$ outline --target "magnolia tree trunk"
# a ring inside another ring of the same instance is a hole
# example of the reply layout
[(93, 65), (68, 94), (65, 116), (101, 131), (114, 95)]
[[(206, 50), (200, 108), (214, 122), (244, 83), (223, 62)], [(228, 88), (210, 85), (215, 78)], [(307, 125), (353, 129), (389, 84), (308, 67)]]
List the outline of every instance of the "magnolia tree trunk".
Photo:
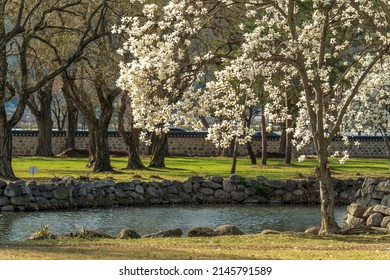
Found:
[(153, 133), (151, 141), (152, 141), (151, 154), (151, 161), (150, 159), (149, 167), (154, 167), (161, 168), (165, 167), (165, 160), (166, 152), (168, 144), (168, 137), (167, 133), (161, 133), (157, 135)]
[(256, 165), (257, 163), (256, 156), (254, 152), (252, 147), (252, 143), (251, 142), (247, 142), (246, 144), (249, 157), (250, 157), (251, 163), (251, 164)]
[(261, 165), (265, 166), (266, 164), (267, 166), (267, 149), (266, 124), (266, 119), (264, 113), (262, 109), (261, 118), (261, 132), (262, 150)]
[(141, 159), (139, 155), (139, 138), (140, 130), (138, 129), (133, 128), (131, 131), (131, 135), (129, 137), (128, 147), (129, 153), (126, 169), (131, 169), (133, 170), (142, 169), (145, 167), (141, 160)]
[[(291, 164), (292, 154), (292, 131), (289, 130), (293, 127), (292, 119), (290, 118), (286, 118), (286, 142), (285, 157), (285, 161), (284, 159), (285, 164)], [(288, 115), (292, 114), (291, 113), (291, 108), (292, 106), (291, 101), (287, 93), (286, 92), (285, 99), (285, 104), (288, 111), (287, 112)]]
[(334, 188), (329, 167), (328, 159), (328, 155), (326, 149), (319, 151), (318, 155), (319, 165), (316, 169), (317, 178), (318, 178), (320, 186), (321, 212), (321, 227), (320, 234), (328, 234), (339, 230), (339, 227), (336, 222), (334, 216)]
[(384, 138), (385, 143), (387, 150), (388, 163), (389, 167), (389, 173), (390, 171), (390, 144), (389, 135), (388, 137), (386, 133), (383, 138)]
[(233, 174), (235, 174), (236, 170), (237, 162), (238, 144), (238, 142), (235, 138), (233, 152), (233, 157), (231, 171), (230, 173)]

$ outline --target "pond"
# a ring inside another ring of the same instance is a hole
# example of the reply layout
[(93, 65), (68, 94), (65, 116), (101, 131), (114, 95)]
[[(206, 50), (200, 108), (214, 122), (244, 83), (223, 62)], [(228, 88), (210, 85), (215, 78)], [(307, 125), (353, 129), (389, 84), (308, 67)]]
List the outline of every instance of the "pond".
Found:
[[(234, 224), (245, 233), (258, 233), (264, 229), (272, 229), (282, 231), (303, 231), (311, 226), (318, 226), (320, 222), (320, 206), (282, 206), (260, 205), (240, 205), (202, 206), (172, 206), (115, 208), (109, 209), (91, 209), (74, 211), (40, 212), (0, 212), (0, 241), (20, 240), (47, 224), (52, 232), (59, 234), (74, 232), (83, 228), (98, 229), (110, 234), (116, 236), (122, 228), (129, 227), (143, 235), (164, 229), (180, 227), (186, 235), (189, 228), (200, 226), (209, 227), (213, 229), (222, 224)], [(335, 217), (340, 226), (343, 222), (343, 216), (346, 210), (346, 206), (335, 207)]]

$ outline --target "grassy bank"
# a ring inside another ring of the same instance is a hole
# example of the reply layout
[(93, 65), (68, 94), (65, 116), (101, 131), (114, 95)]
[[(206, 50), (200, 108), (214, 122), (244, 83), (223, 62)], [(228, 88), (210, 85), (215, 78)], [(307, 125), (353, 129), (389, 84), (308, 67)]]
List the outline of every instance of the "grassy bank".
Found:
[(279, 234), (281, 235), (257, 235), (231, 236), (207, 238), (165, 238), (129, 240), (103, 239), (90, 240), (78, 239), (63, 239), (53, 240), (0, 243), (0, 259), (7, 259), (102, 259), (142, 259), (146, 260), (151, 259), (270, 259), (275, 260), (279, 259), (308, 260), (328, 259), (333, 260), (356, 259), (390, 259), (390, 235), (379, 235), (329, 236), (325, 237), (306, 235)]
[[(130, 180), (134, 178), (139, 178), (145, 180), (157, 180), (167, 179), (184, 180), (190, 176), (197, 175), (205, 176), (216, 175), (228, 177), (230, 172), (231, 162), (231, 158), (217, 157), (204, 158), (194, 157), (172, 157), (166, 159), (166, 168), (162, 169), (155, 168), (138, 171), (123, 170), (126, 164), (127, 158), (112, 158), (112, 165), (115, 171), (107, 174), (94, 174), (91, 169), (85, 167), (86, 159), (72, 158), (53, 158), (31, 157), (15, 157), (13, 160), (13, 167), (16, 175), (21, 178), (27, 180), (32, 180), (32, 175), (28, 173), (29, 166), (38, 166), (38, 174), (34, 175), (37, 181), (45, 181), (55, 176), (62, 177), (67, 175), (71, 175), (77, 178), (81, 176), (88, 177), (91, 179), (101, 178), (99, 179), (112, 178), (119, 181)], [(314, 169), (317, 163), (316, 159), (310, 159), (301, 163), (294, 161), (292, 165), (285, 166), (282, 159), (269, 159), (267, 166), (251, 165), (249, 159), (245, 158), (239, 158), (236, 173), (245, 177), (249, 177), (264, 176), (270, 179), (298, 179), (313, 175)], [(341, 164), (336, 160), (331, 160), (332, 173), (334, 177), (341, 178), (372, 177), (390, 177), (388, 169), (388, 162), (384, 159), (359, 159), (355, 158), (347, 161), (347, 164)], [(149, 160), (148, 158), (143, 158), (143, 162), (147, 165)]]

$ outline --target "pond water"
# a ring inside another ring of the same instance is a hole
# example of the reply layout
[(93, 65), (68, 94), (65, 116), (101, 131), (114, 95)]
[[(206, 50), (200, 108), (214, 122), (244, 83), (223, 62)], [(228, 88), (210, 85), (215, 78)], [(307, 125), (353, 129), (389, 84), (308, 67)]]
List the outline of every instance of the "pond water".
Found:
[[(52, 232), (59, 234), (74, 232), (83, 228), (97, 229), (116, 236), (123, 227), (130, 227), (142, 235), (155, 232), (164, 229), (180, 227), (186, 235), (189, 228), (200, 226), (214, 228), (223, 224), (234, 224), (245, 233), (258, 233), (265, 228), (283, 231), (303, 231), (311, 226), (318, 226), (320, 222), (320, 206), (281, 206), (259, 205), (247, 205), (225, 206), (178, 206), (138, 207), (103, 209), (93, 209), (73, 211), (41, 212), (0, 212), (0, 240), (20, 240), (47, 224)], [(346, 210), (346, 206), (335, 207), (335, 217), (340, 226), (343, 222), (343, 216)]]

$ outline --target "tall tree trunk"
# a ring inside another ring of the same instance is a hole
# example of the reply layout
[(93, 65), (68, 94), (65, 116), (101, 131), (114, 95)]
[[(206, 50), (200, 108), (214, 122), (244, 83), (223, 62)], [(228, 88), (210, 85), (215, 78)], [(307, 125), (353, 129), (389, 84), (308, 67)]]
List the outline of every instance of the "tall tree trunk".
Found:
[(72, 149), (76, 148), (76, 136), (78, 120), (78, 110), (71, 100), (67, 99), (67, 119), (66, 140), (66, 149), (72, 148)]
[(35, 96), (31, 95), (28, 105), (36, 119), (38, 128), (38, 141), (36, 150), (35, 155), (38, 156), (49, 157), (53, 157), (52, 144), (52, 136), (53, 122), (51, 113), (52, 97), (52, 87), (53, 83), (49, 82), (46, 86), (38, 91)]
[(108, 172), (113, 171), (113, 169), (110, 163), (110, 157), (109, 152), (110, 152), (109, 148), (107, 130), (108, 132), (108, 125), (103, 125), (105, 126), (100, 126), (96, 127), (95, 132), (95, 142), (96, 146), (95, 151), (95, 162), (93, 170), (93, 172)]
[(286, 150), (286, 129), (285, 127), (281, 125), (281, 132), (280, 136), (279, 143), (278, 153), (281, 154), (285, 154)]
[(126, 169), (137, 170), (145, 168), (144, 164), (143, 164), (139, 155), (139, 138), (140, 130), (138, 129), (133, 128), (131, 131), (131, 135), (129, 137), (129, 143), (128, 147), (129, 153)]
[(230, 173), (233, 174), (235, 174), (236, 170), (237, 162), (238, 144), (238, 142), (236, 138), (234, 138), (234, 142), (233, 155), (232, 155), (233, 157), (231, 171)]
[[(5, 109), (4, 112), (0, 112), (0, 178), (9, 179), (15, 179), (16, 177), (13, 171), (12, 166), (12, 134), (11, 129), (5, 123)], [(3, 111), (2, 108), (0, 108), (0, 111)]]
[(321, 225), (320, 234), (326, 234), (331, 233), (337, 231), (339, 227), (336, 222), (334, 216), (334, 188), (329, 167), (328, 159), (328, 155), (326, 150), (321, 150), (318, 154), (319, 163), (319, 167), (316, 168), (316, 173), (319, 181), (320, 187), (321, 211)]
[(149, 167), (154, 167), (161, 168), (165, 167), (165, 159), (168, 142), (168, 137), (167, 133), (161, 133), (158, 135), (154, 133), (152, 135), (152, 142), (151, 159), (149, 165)]
[(72, 97), (76, 94), (72, 94), (75, 89), (76, 91), (77, 86), (70, 84), (75, 81), (70, 81), (66, 71), (64, 71), (61, 75), (63, 83), (62, 91), (67, 105), (67, 123), (65, 149), (73, 148), (72, 149), (76, 148), (76, 135), (78, 119), (78, 109), (73, 102)]
[(145, 168), (145, 167), (141, 160), (139, 150), (139, 146), (140, 142), (139, 139), (140, 133), (140, 129), (134, 128), (133, 125), (133, 117), (130, 109), (127, 115), (127, 119), (129, 119), (130, 130), (128, 134), (125, 130), (125, 122), (126, 108), (128, 108), (128, 94), (124, 92), (121, 98), (121, 105), (119, 109), (118, 116), (118, 130), (124, 142), (128, 147), (128, 151), (129, 151), (127, 164), (126, 169), (136, 170)]
[[(285, 161), (284, 159), (285, 164), (291, 164), (292, 154), (292, 130), (291, 132), (292, 125), (292, 121), (291, 117), (287, 117), (285, 123), (286, 121), (286, 144), (285, 157)], [(286, 91), (285, 99), (285, 103), (287, 110), (287, 114), (290, 115), (291, 115), (292, 106), (291, 101)]]
[(52, 149), (52, 135), (53, 121), (52, 121), (50, 112), (49, 110), (49, 114), (46, 113), (48, 112), (42, 112), (41, 116), (36, 116), (36, 118), (38, 129), (38, 141), (36, 150), (35, 154), (36, 156), (49, 157), (53, 157), (54, 155)]
[(88, 164), (87, 162), (86, 167), (92, 167), (95, 165), (96, 161), (96, 151), (97, 147), (96, 140), (96, 128), (93, 122), (89, 122), (87, 119), (87, 124), (89, 137), (88, 141), (89, 143), (88, 147), (89, 155)]
[(251, 163), (252, 165), (256, 165), (257, 163), (256, 155), (255, 154), (252, 147), (252, 143), (251, 142), (247, 142), (246, 144), (249, 157), (250, 157)]
[(266, 120), (264, 112), (264, 108), (262, 108), (261, 115), (261, 132), (262, 138), (261, 136), (262, 145), (262, 149), (261, 165), (265, 166), (266, 164), (267, 166), (267, 141), (266, 132), (267, 134), (266, 127)]
[(389, 168), (389, 173), (390, 171), (390, 142), (389, 137), (386, 132), (385, 134), (384, 132), (383, 136), (385, 144), (387, 151), (388, 164)]

